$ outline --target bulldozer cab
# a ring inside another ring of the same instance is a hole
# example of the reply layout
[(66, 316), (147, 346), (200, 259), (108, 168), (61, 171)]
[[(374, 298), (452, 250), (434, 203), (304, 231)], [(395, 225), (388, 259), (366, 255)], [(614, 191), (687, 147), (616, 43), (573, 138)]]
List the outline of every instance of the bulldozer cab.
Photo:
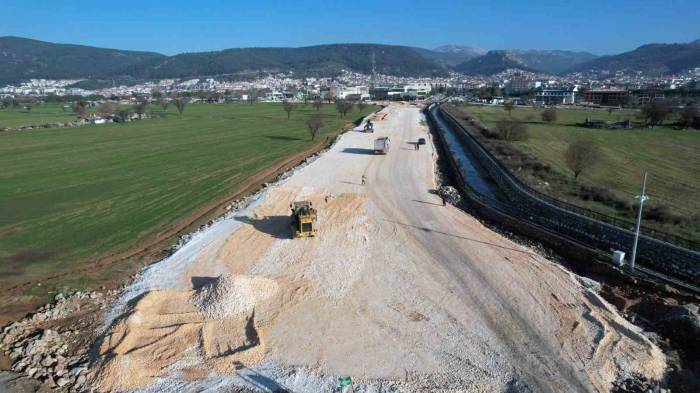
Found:
[(292, 215), (291, 217), (292, 235), (294, 237), (312, 237), (316, 235), (317, 231), (316, 223), (317, 221), (317, 214), (310, 201), (299, 201), (291, 203), (290, 207)]

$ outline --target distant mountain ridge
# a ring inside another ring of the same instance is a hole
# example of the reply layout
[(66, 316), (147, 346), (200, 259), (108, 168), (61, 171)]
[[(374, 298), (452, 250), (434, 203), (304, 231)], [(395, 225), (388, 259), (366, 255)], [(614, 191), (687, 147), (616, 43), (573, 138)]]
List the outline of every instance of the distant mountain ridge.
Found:
[(580, 72), (599, 72), (604, 71), (613, 72), (626, 70), (631, 71), (641, 71), (647, 75), (656, 76), (677, 73), (700, 66), (700, 39), (687, 43), (663, 44), (649, 44), (641, 46), (631, 51), (615, 55), (603, 56), (594, 60), (578, 64), (566, 70), (567, 73)]
[(372, 72), (372, 58), (374, 54), (376, 72), (383, 74), (405, 76), (418, 76), (441, 75), (445, 73), (445, 69), (435, 61), (425, 57), (409, 47), (373, 44), (332, 44), (293, 48), (250, 48), (228, 49), (222, 51), (181, 54), (165, 58), (156, 59), (129, 67), (129, 74), (139, 78), (162, 78), (192, 76), (210, 76), (241, 73), (260, 72), (283, 72), (292, 71), (301, 75), (314, 75), (325, 76), (339, 74), (343, 69), (368, 74)]
[(437, 47), (431, 50), (423, 48), (413, 48), (425, 57), (435, 60), (448, 67), (453, 67), (460, 63), (464, 62), (483, 55), (487, 53), (487, 51), (477, 47), (451, 44)]
[(459, 72), (474, 75), (491, 75), (499, 73), (509, 69), (517, 69), (525, 71), (552, 74), (558, 74), (568, 69), (577, 64), (583, 63), (597, 58), (597, 56), (587, 52), (578, 52), (558, 50), (491, 50), (483, 56), (475, 58), (459, 64), (454, 68)]

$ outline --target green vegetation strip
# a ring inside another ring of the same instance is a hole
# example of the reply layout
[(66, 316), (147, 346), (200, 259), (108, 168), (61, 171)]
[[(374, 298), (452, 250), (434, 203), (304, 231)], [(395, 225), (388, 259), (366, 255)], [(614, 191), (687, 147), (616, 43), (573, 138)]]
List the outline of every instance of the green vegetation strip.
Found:
[(356, 108), (344, 118), (339, 117), (333, 105), (324, 105), (318, 112), (312, 106), (296, 105), (289, 121), (280, 104), (190, 104), (180, 117), (172, 106), (166, 114), (153, 107), (154, 114), (162, 118), (125, 123), (0, 133), (0, 288), (30, 279), (66, 270), (106, 254), (124, 250), (138, 242), (153, 236), (197, 209), (230, 193), (250, 176), (313, 146), (306, 122), (313, 114), (320, 113), (325, 123), (315, 140), (338, 134), (343, 125), (375, 110), (371, 105), (361, 112)]

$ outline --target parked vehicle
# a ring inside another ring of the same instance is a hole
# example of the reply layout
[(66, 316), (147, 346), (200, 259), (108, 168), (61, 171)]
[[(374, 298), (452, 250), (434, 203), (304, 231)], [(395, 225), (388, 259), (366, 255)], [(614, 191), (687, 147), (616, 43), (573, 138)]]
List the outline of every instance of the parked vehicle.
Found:
[(382, 138), (377, 138), (374, 143), (374, 153), (377, 154), (387, 154), (389, 150), (390, 144), (390, 139), (387, 137), (380, 137)]

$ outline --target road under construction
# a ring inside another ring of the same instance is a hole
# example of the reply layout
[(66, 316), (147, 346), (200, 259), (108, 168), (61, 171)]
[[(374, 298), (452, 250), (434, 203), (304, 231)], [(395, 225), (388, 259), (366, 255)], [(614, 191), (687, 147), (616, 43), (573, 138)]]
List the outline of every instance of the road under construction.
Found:
[[(455, 206), (442, 204), (436, 172), (437, 154), (423, 112), (416, 106), (393, 104), (383, 109), (370, 134), (360, 130), (346, 133), (318, 159), (260, 193), (250, 205), (194, 235), (191, 240), (171, 256), (147, 269), (123, 295), (105, 321), (106, 330), (98, 343), (98, 386), (103, 390), (173, 391), (203, 389), (223, 390), (236, 386), (259, 391), (287, 390), (297, 392), (333, 391), (339, 378), (351, 378), (356, 391), (461, 391), (608, 392), (615, 381), (630, 375), (642, 375), (649, 380), (661, 380), (667, 368), (666, 356), (637, 326), (631, 324), (592, 289), (594, 285), (533, 250), (499, 234)], [(290, 203), (308, 200), (316, 210), (316, 236), (297, 238), (290, 234)], [(374, 139), (390, 137), (393, 147), (385, 154), (373, 154)], [(413, 147), (421, 137), (427, 141), (420, 150)]]

